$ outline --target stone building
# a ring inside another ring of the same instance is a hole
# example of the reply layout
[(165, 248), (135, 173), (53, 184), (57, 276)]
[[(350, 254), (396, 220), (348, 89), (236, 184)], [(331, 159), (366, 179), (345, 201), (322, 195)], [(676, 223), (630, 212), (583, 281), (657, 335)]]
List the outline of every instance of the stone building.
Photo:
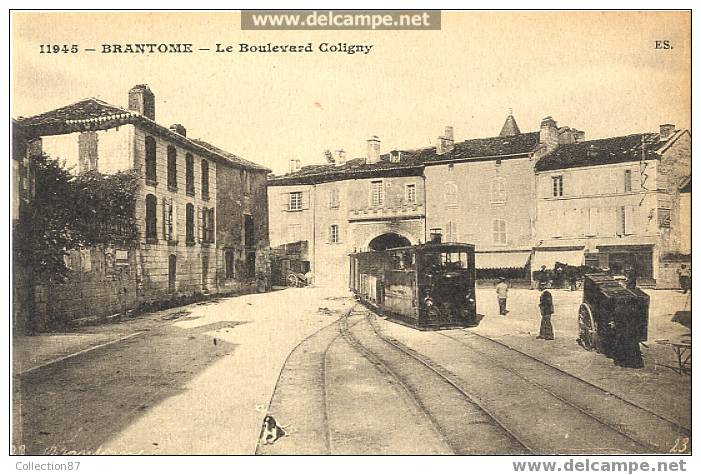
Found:
[(144, 304), (199, 294), (241, 288), (250, 285), (256, 272), (265, 272), (265, 255), (267, 246), (266, 168), (219, 149), (205, 142), (188, 138), (186, 128), (178, 123), (167, 128), (156, 122), (154, 93), (145, 85), (137, 85), (129, 91), (127, 109), (90, 98), (30, 118), (21, 118), (16, 121), (46, 155), (63, 160), (78, 173), (93, 170), (105, 173), (136, 169), (140, 178), (135, 210), (138, 235), (137, 242), (114, 245), (110, 242), (97, 248), (71, 251), (66, 263), (72, 271), (68, 282), (64, 285), (38, 289), (37, 298), (40, 311), (62, 321), (98, 313), (115, 313)]
[(542, 264), (551, 269), (556, 261), (573, 265), (587, 265), (621, 271), (628, 267), (636, 267), (641, 285), (655, 285), (659, 288), (678, 287), (676, 269), (682, 263), (690, 263), (690, 210), (683, 190), (690, 177), (691, 156), (690, 149), (690, 133), (667, 124), (660, 126), (660, 133), (643, 133), (626, 136), (587, 141), (562, 146), (539, 161), (536, 166), (537, 210), (533, 268), (538, 270)]
[(271, 245), (276, 246), (297, 241), (308, 241), (311, 268), (318, 284), (343, 284), (347, 281), (348, 254), (354, 251), (378, 249), (425, 242), (437, 234), (445, 241), (476, 243), (478, 269), (516, 269), (519, 278), (527, 278), (532, 246), (532, 231), (535, 218), (535, 182), (533, 168), (538, 159), (562, 143), (571, 143), (583, 139), (583, 132), (558, 126), (552, 118), (544, 119), (539, 132), (521, 133), (513, 116), (509, 114), (499, 136), (455, 142), (452, 127), (447, 127), (435, 146), (417, 150), (395, 150), (385, 154), (380, 154), (380, 141), (376, 136), (369, 139), (366, 157), (345, 161), (342, 153), (330, 164), (310, 166), (270, 179), (268, 189), (271, 219)]

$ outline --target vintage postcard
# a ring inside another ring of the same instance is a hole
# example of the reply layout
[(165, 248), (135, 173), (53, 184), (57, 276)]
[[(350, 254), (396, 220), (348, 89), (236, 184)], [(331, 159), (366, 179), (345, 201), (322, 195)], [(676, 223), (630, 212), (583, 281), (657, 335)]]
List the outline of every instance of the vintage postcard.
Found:
[[(606, 471), (597, 455), (671, 455), (648, 462), (653, 471), (684, 471), (692, 449), (691, 386), (691, 11), (546, 11), (336, 10), (156, 11), (11, 11), (12, 420), (12, 455), (566, 455), (570, 458), (517, 458), (513, 471)], [(643, 470), (640, 459), (621, 459), (628, 473)]]

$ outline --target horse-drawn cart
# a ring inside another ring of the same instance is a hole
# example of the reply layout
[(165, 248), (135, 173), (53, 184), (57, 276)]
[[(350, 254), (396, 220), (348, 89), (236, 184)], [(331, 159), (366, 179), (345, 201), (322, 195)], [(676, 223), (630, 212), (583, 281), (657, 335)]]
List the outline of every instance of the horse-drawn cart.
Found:
[(647, 335), (649, 312), (649, 296), (639, 289), (626, 287), (626, 281), (606, 274), (587, 274), (584, 279), (584, 293), (583, 302), (579, 308), (579, 342), (586, 350), (595, 350), (613, 359), (618, 365), (632, 367), (643, 367), (639, 343), (647, 340)]

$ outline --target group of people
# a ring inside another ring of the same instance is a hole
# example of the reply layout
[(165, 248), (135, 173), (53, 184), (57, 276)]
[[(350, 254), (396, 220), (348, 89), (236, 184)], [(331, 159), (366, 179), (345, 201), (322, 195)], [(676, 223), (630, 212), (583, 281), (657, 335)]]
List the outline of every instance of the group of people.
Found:
[[(539, 304), (541, 319), (539, 335), (535, 338), (546, 340), (554, 340), (554, 333), (551, 320), (554, 310), (554, 305), (552, 295), (546, 288), (547, 284), (545, 281), (540, 281), (538, 287), (541, 293)], [(504, 277), (500, 277), (496, 287), (496, 292), (499, 305), (499, 314), (505, 317), (508, 313), (507, 307), (508, 285)]]

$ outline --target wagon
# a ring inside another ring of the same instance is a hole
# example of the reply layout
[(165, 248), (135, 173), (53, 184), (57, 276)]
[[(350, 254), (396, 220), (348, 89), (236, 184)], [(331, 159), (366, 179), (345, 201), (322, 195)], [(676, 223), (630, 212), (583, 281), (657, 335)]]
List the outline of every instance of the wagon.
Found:
[(579, 335), (578, 342), (587, 350), (599, 352), (614, 359), (621, 366), (642, 366), (639, 343), (647, 340), (649, 309), (649, 296), (639, 289), (626, 287), (625, 280), (604, 274), (589, 274), (584, 276), (584, 290), (583, 301), (579, 308), (578, 322), (579, 326)]

